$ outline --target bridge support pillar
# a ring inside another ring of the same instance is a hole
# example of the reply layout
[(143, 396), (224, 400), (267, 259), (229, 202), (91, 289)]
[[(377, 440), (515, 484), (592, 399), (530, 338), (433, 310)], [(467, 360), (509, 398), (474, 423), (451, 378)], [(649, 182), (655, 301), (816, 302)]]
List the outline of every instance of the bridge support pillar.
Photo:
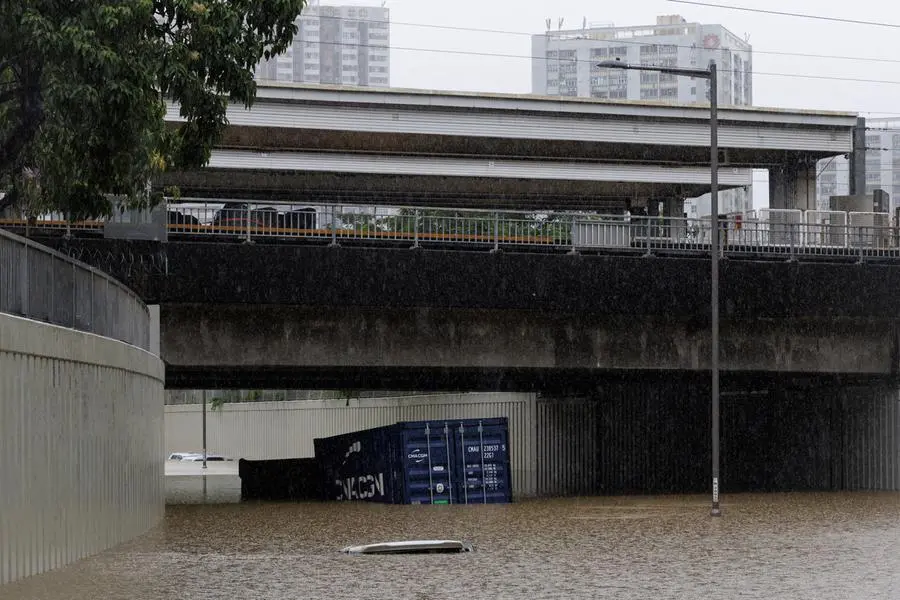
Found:
[(769, 170), (770, 199), (769, 203), (771, 209), (791, 209), (816, 210), (816, 164), (808, 165), (796, 164), (798, 165), (787, 165)]

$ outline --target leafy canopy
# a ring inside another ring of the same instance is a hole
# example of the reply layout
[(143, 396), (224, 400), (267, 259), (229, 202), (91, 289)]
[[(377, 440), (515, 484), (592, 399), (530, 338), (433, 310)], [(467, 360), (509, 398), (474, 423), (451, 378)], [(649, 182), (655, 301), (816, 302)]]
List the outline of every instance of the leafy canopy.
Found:
[[(109, 214), (113, 208), (106, 194), (126, 197), (130, 206), (145, 207), (161, 200), (148, 192), (150, 178), (165, 170), (203, 167), (227, 123), (226, 110), (229, 101), (251, 106), (257, 92), (252, 72), (260, 60), (286, 51), (296, 32), (295, 21), (306, 0), (0, 0), (0, 189), (9, 191), (0, 208), (14, 204), (29, 212), (60, 210), (75, 218)], [(165, 124), (166, 98), (180, 105), (184, 123), (177, 128)]]

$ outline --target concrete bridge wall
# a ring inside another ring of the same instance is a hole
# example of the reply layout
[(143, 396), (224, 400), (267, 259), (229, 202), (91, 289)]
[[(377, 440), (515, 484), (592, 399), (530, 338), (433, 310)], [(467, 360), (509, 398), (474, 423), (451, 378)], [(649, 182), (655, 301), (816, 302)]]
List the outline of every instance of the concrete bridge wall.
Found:
[(163, 467), (163, 364), (157, 356), (134, 346), (92, 334), (0, 313), (0, 584), (57, 568), (140, 535), (161, 521), (164, 508)]
[[(161, 313), (162, 353), (171, 387), (191, 387), (189, 379), (205, 372), (220, 378), (219, 387), (253, 386), (254, 373), (265, 373), (295, 387), (318, 387), (330, 372), (334, 380), (326, 388), (352, 378), (354, 387), (391, 389), (385, 378), (391, 373), (409, 376), (402, 388), (445, 389), (456, 376), (455, 389), (496, 389), (495, 373), (516, 389), (528, 390), (539, 373), (559, 379), (576, 372), (580, 378), (616, 374), (708, 372), (710, 330), (696, 321), (645, 315), (633, 317), (506, 310), (420, 309), (254, 305), (163, 305)], [(889, 378), (898, 374), (898, 334), (890, 322), (855, 319), (731, 319), (721, 325), (722, 370), (735, 373), (838, 375)], [(304, 374), (317, 378), (304, 381)]]

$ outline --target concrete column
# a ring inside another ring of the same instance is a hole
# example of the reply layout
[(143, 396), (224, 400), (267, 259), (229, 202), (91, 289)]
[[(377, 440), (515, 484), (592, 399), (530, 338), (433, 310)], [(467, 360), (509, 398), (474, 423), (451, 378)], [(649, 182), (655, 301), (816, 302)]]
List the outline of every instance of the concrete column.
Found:
[(770, 197), (769, 206), (773, 209), (791, 209), (812, 210), (816, 209), (816, 165), (787, 165), (780, 168), (770, 169), (769, 174)]
[(160, 305), (148, 305), (148, 310), (150, 318), (150, 322), (149, 326), (150, 332), (148, 351), (157, 356), (160, 356), (160, 333), (161, 329), (160, 312)]

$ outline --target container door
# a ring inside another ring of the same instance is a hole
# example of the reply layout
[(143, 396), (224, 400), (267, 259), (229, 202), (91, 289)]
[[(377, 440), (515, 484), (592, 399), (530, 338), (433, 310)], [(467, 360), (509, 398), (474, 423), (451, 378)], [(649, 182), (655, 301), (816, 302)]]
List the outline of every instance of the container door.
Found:
[(454, 473), (452, 458), (453, 433), (446, 423), (422, 423), (421, 426), (403, 428), (401, 435), (402, 463), (405, 476), (405, 502), (411, 504), (451, 504), (457, 501), (452, 485)]
[(511, 501), (511, 490), (508, 437), (508, 428), (506, 420), (495, 419), (479, 421), (475, 419), (457, 422), (453, 425), (455, 436), (457, 502), (469, 504), (505, 503)]

